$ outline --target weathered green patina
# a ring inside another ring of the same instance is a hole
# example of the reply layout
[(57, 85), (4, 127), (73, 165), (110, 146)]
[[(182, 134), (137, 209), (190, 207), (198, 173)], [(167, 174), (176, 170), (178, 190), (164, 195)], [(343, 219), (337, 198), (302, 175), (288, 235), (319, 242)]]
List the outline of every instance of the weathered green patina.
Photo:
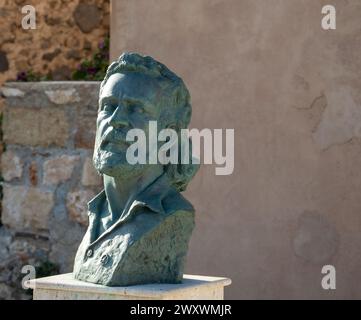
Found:
[[(103, 176), (104, 190), (89, 202), (89, 226), (76, 255), (73, 274), (76, 279), (111, 286), (120, 286), (149, 283), (181, 283), (189, 241), (194, 225), (194, 208), (181, 194), (198, 169), (196, 164), (140, 164), (130, 165), (126, 158), (126, 151), (129, 145), (125, 138), (128, 130), (134, 128), (142, 129), (147, 134), (149, 121), (157, 121), (159, 131), (166, 128), (171, 128), (177, 131), (188, 127), (191, 115), (190, 95), (182, 80), (165, 66), (152, 58), (134, 53), (124, 53), (119, 59), (111, 64), (101, 85), (96, 138), (93, 158), (96, 169)], [(159, 143), (155, 147), (161, 147)]]

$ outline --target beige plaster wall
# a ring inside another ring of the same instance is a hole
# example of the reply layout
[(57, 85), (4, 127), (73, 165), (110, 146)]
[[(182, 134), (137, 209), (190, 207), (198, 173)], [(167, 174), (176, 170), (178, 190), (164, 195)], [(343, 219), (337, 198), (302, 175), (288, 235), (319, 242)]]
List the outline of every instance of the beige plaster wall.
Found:
[[(186, 193), (197, 209), (197, 225), (191, 242), (186, 273), (231, 277), (234, 283), (226, 290), (226, 298), (361, 298), (361, 92), (361, 2), (357, 0), (165, 0), (113, 0), (111, 22), (111, 54), (114, 58), (124, 51), (137, 51), (150, 55), (163, 62), (182, 77), (190, 89), (193, 103), (193, 128), (235, 128), (235, 169), (231, 176), (215, 176), (214, 166), (203, 166)], [(335, 4), (337, 12), (337, 30), (325, 31), (321, 28), (321, 7), (326, 4)], [(326, 264), (335, 265), (337, 273), (337, 288), (333, 292), (321, 289), (321, 267)]]

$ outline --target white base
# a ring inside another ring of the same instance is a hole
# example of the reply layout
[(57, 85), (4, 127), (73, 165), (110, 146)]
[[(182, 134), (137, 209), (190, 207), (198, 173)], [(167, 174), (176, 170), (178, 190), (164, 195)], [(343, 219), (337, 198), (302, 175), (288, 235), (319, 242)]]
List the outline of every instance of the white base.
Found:
[(231, 280), (227, 278), (202, 276), (196, 275), (184, 275), (182, 284), (154, 284), (138, 285), (123, 287), (111, 287), (80, 281), (73, 278), (71, 273), (31, 280), (26, 283), (30, 288), (34, 289), (33, 296), (33, 300), (136, 300), (223, 300), (224, 296), (224, 287), (231, 284)]

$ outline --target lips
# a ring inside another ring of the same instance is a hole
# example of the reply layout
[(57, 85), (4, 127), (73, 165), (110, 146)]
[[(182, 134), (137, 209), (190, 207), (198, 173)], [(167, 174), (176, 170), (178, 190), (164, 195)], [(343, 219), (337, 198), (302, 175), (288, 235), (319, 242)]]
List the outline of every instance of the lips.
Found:
[(102, 148), (106, 147), (109, 143), (114, 144), (120, 146), (128, 147), (130, 144), (126, 141), (126, 137), (127, 133), (123, 130), (119, 130), (112, 128), (107, 129), (103, 135), (103, 137), (100, 146)]

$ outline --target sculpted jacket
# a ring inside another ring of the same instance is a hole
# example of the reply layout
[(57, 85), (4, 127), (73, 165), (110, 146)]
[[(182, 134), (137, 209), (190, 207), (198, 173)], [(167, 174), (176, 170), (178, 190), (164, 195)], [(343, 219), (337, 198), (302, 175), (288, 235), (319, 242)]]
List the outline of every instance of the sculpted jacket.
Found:
[(183, 276), (183, 270), (190, 236), (194, 227), (194, 208), (169, 182), (167, 176), (164, 174), (139, 194), (131, 204), (125, 208), (119, 220), (98, 236), (98, 225), (100, 221), (100, 212), (107, 200), (104, 190), (88, 203), (89, 226), (78, 249), (75, 260), (73, 274), (76, 279), (110, 286), (124, 286), (136, 284), (155, 283), (180, 283)]

